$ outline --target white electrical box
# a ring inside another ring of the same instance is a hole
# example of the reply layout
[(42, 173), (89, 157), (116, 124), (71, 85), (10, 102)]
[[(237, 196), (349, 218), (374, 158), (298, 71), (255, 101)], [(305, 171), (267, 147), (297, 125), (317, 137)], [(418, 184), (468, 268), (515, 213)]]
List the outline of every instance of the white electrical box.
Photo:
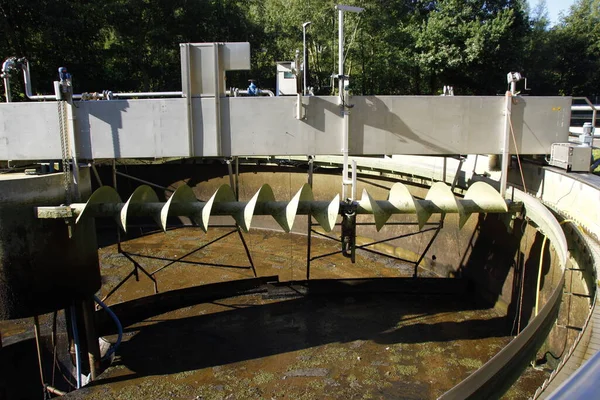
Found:
[(568, 171), (579, 172), (589, 172), (591, 163), (591, 152), (592, 148), (590, 146), (582, 145), (578, 145), (570, 143), (553, 143), (551, 147), (551, 154), (549, 163), (550, 165), (565, 169)]
[(296, 68), (293, 61), (280, 61), (280, 62), (276, 62), (277, 66), (277, 70), (276, 95), (278, 96), (295, 95), (299, 92), (297, 84)]

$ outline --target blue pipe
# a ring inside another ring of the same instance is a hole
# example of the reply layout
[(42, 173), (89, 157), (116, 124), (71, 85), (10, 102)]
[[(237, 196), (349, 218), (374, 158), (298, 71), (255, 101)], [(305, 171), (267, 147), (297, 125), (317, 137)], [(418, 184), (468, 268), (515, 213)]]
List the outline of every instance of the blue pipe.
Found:
[(70, 311), (71, 309), (71, 322), (73, 334), (74, 343), (75, 347), (76, 369), (76, 373), (77, 389), (82, 388), (81, 375), (81, 363), (80, 344), (77, 325), (76, 310), (74, 306), (71, 306)]
[(119, 346), (122, 340), (123, 332), (122, 325), (119, 320), (115, 313), (104, 303), (96, 296), (94, 296), (94, 300), (106, 311), (113, 320), (117, 328), (118, 334), (117, 342), (111, 347), (102, 359), (105, 360), (109, 358), (116, 350)]

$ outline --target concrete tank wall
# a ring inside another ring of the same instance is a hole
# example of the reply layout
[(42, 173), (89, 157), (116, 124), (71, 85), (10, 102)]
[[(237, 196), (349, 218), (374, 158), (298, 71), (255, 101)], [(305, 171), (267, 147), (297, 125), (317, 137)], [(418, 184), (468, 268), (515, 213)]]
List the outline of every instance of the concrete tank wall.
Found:
[[(90, 296), (98, 290), (101, 284), (97, 252), (96, 237), (94, 220), (90, 219), (77, 225), (73, 230), (73, 237), (69, 238), (67, 225), (64, 220), (37, 219), (34, 212), (34, 206), (60, 205), (65, 202), (65, 197), (62, 173), (48, 175), (30, 176), (22, 174), (10, 174), (0, 175), (0, 319), (9, 319), (20, 318), (41, 314), (70, 306), (74, 300)], [(91, 194), (90, 175), (88, 169), (82, 169), (80, 183), (83, 200)]]

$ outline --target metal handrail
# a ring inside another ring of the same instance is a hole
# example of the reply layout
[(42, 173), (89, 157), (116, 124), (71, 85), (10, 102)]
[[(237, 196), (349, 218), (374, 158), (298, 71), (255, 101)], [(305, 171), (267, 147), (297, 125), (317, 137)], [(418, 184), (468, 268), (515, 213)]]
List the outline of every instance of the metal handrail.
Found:
[(583, 100), (588, 104), (586, 105), (572, 105), (571, 107), (571, 111), (586, 111), (591, 110), (592, 112), (592, 126), (595, 127), (596, 125), (597, 115), (597, 111), (600, 110), (600, 105), (595, 105), (586, 97), (573, 97), (572, 100)]

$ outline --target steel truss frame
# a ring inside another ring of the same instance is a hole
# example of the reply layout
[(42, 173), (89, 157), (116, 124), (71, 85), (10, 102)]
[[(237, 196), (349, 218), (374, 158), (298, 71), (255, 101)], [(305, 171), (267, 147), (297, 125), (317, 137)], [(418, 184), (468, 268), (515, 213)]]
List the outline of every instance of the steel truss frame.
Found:
[[(124, 251), (122, 247), (121, 236), (119, 228), (117, 228), (117, 252), (129, 260), (133, 265), (133, 270), (102, 298), (103, 303), (133, 276), (136, 280), (139, 283), (139, 270), (152, 281), (155, 294), (159, 293), (157, 281), (155, 275), (159, 272), (178, 262), (213, 267), (235, 268), (242, 269), (251, 269), (255, 278), (257, 274), (255, 267), (249, 248), (240, 228), (238, 224), (227, 224), (217, 226), (223, 228), (231, 228), (230, 231), (176, 259), (171, 259), (164, 257), (158, 257)], [(246, 256), (250, 265), (248, 266), (242, 266), (192, 261), (185, 261), (186, 258), (209, 246), (222, 240), (229, 236), (237, 232), (245, 250)], [(132, 256), (156, 260), (169, 261), (165, 264), (152, 272), (149, 272), (136, 260)], [(231, 163), (231, 159), (226, 160), (228, 167), (231, 186), (234, 190), (237, 200), (239, 197), (238, 182), (239, 168), (239, 164), (236, 157), (236, 169), (234, 178)], [(113, 187), (117, 191), (117, 184), (116, 177), (117, 175), (157, 187), (162, 188), (162, 186), (154, 184), (126, 174), (117, 171), (115, 160), (112, 164), (113, 182)]]

